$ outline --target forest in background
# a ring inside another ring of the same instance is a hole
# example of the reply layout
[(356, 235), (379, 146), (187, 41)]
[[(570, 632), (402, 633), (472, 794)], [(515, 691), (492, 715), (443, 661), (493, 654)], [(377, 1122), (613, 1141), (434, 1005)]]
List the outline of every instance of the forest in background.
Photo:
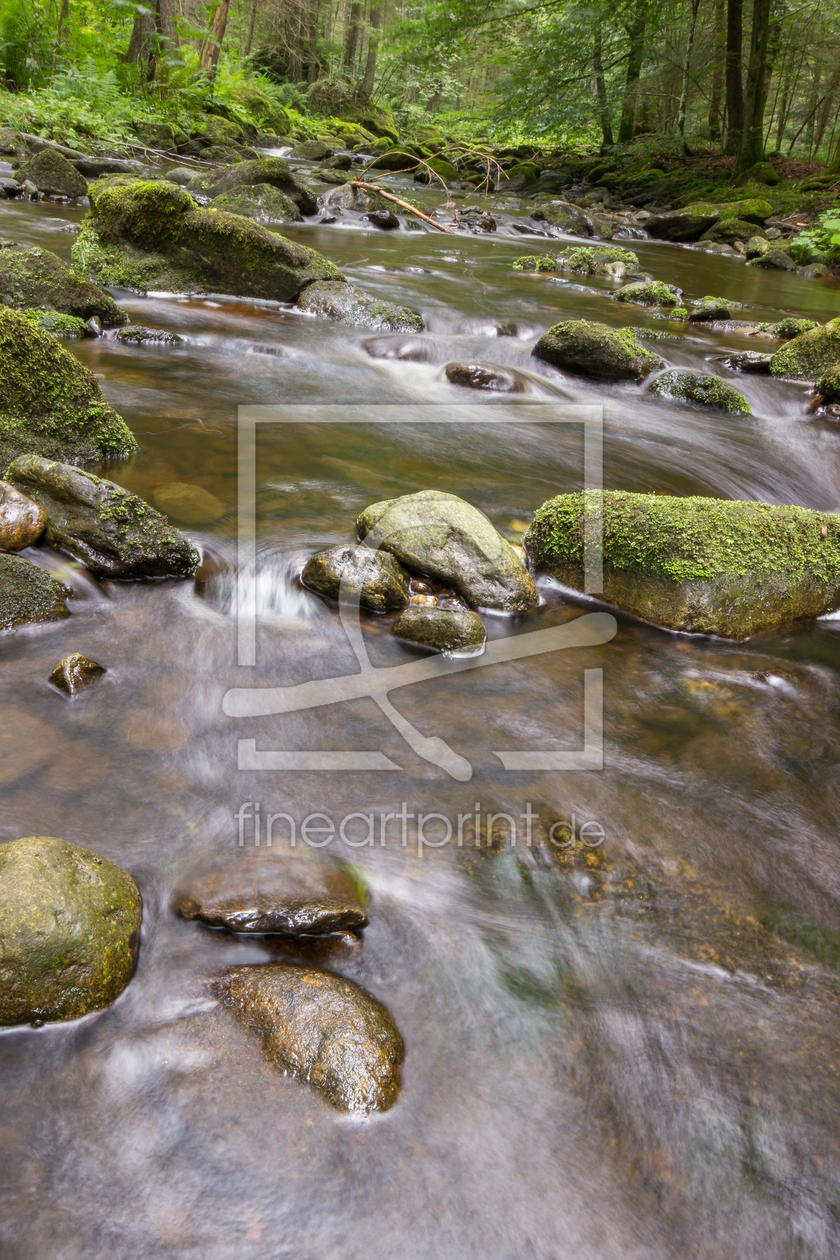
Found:
[(689, 154), (714, 151), (730, 156), (737, 171), (749, 171), (769, 157), (809, 161), (840, 171), (840, 0), (590, 0), (420, 0), (147, 0), (0, 0), (0, 70), (4, 124), (24, 125), (65, 140), (84, 133), (119, 138), (143, 118), (168, 117), (184, 123), (212, 104), (270, 131), (316, 134), (311, 121), (371, 106), (383, 112), (401, 136), (431, 125), (442, 134), (479, 137), (500, 143), (592, 149), (617, 145), (673, 145)]

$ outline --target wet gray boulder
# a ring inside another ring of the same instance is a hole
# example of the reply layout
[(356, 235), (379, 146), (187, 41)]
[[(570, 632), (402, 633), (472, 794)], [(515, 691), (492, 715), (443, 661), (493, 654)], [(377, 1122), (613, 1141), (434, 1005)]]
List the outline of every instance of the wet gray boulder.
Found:
[(409, 569), (439, 579), (456, 590), (473, 607), (517, 613), (527, 612), (538, 604), (538, 595), (532, 578), (518, 554), (479, 510), (457, 496), (436, 490), (428, 490), (375, 504), (362, 511), (357, 521), (357, 535), (371, 546), (389, 551)]
[(744, 373), (762, 375), (769, 375), (771, 358), (770, 354), (753, 351), (740, 351), (717, 357), (718, 361), (732, 370)]
[(73, 653), (62, 659), (48, 677), (48, 681), (71, 698), (92, 684), (107, 671), (97, 662), (85, 657), (80, 653)]
[(614, 329), (602, 323), (580, 320), (563, 321), (549, 329), (538, 341), (531, 352), (534, 356), (568, 372), (596, 379), (619, 381), (624, 380), (638, 381), (664, 365), (661, 358), (643, 346), (631, 328)]
[(241, 188), (262, 185), (268, 185), (285, 195), (297, 208), (301, 215), (311, 215), (317, 212), (318, 206), (316, 196), (298, 180), (285, 160), (277, 157), (266, 157), (234, 164), (220, 171), (214, 171), (209, 175), (198, 173), (190, 183), (190, 191), (206, 192), (214, 198)]
[(400, 1087), (400, 1066), (404, 1057), (403, 1041), (387, 1010), (364, 990), (345, 978), (287, 964), (267, 964), (232, 968), (213, 982), (212, 989), (239, 1021), (261, 1037), (265, 1056), (283, 1071), (319, 1090), (333, 1107), (344, 1112), (360, 1114), (386, 1110), (396, 1102)]
[(494, 365), (469, 363), (448, 363), (444, 370), (447, 378), (451, 383), (475, 390), (483, 390), (508, 393), (519, 393), (524, 391), (524, 381), (513, 373)]
[(69, 592), (64, 586), (52, 579), (48, 573), (22, 557), (0, 553), (0, 630), (11, 630), (23, 625), (33, 623), (48, 623), (66, 618), (69, 614), (65, 600)]
[(424, 331), (424, 322), (421, 316), (405, 307), (400, 307), (366, 293), (343, 281), (329, 280), (319, 281), (309, 285), (299, 297), (297, 304), (302, 311), (346, 326), (366, 328), (376, 331), (411, 332)]
[(88, 189), (87, 180), (63, 155), (52, 150), (44, 150), (23, 162), (16, 172), (16, 178), (22, 183), (29, 179), (38, 190), (48, 195), (55, 195), (70, 198), (78, 198), (84, 196)]
[(113, 483), (78, 468), (27, 454), (14, 461), (7, 474), (9, 482), (41, 506), (47, 512), (46, 543), (69, 553), (99, 576), (112, 578), (185, 577), (194, 575), (199, 562), (198, 552), (166, 519), (147, 503)]
[(0, 481), (0, 551), (15, 552), (35, 544), (44, 532), (46, 525), (46, 513), (40, 506), (9, 484)]
[(486, 632), (480, 616), (473, 610), (417, 605), (411, 605), (403, 611), (394, 623), (393, 635), (417, 645), (448, 654), (477, 654), (483, 651), (486, 640)]
[(739, 639), (836, 609), (840, 603), (840, 516), (794, 507), (696, 497), (687, 498), (613, 491), (589, 492), (557, 496), (539, 508), (524, 543), (536, 569), (581, 592), (584, 588), (584, 543), (586, 523), (601, 517), (603, 544), (603, 599), (644, 620), (673, 630)]
[[(295, 936), (321, 936), (336, 932), (358, 932), (368, 924), (366, 910), (356, 883), (341, 865), (312, 853), (267, 848), (263, 850), (250, 850), (219, 867), (196, 875), (175, 894), (175, 910), (186, 920), (198, 920), (210, 926), (235, 932)], [(281, 840), (279, 831), (276, 836), (266, 835), (266, 839)], [(282, 819), (279, 826), (289, 826)]]
[(12, 1025), (36, 1021), (72, 1020), (108, 1005), (121, 993), (133, 975), (139, 950), (142, 907), (140, 894), (130, 874), (91, 851), (54, 837), (29, 837), (0, 845), (0, 1025)]
[(368, 547), (350, 544), (336, 546), (317, 553), (310, 558), (303, 570), (301, 580), (306, 587), (322, 595), (337, 601), (340, 591), (346, 600), (358, 599), (361, 606), (376, 612), (402, 607), (409, 601), (409, 575), (396, 558), (386, 551), (376, 551)]
[(684, 369), (674, 369), (658, 375), (648, 388), (656, 396), (731, 413), (751, 414), (751, 407), (746, 397), (720, 377)]
[(18, 310), (36, 310), (71, 315), (86, 321), (94, 316), (98, 317), (104, 327), (115, 327), (127, 323), (129, 317), (106, 291), (79, 276), (57, 255), (40, 247), (0, 250), (0, 302)]

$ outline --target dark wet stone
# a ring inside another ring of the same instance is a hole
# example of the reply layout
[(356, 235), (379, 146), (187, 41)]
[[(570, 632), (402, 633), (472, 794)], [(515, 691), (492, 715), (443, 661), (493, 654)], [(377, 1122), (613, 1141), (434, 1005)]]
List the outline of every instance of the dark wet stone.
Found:
[(400, 222), (398, 218), (392, 211), (385, 209), (371, 209), (366, 214), (366, 219), (379, 229), (388, 231), (400, 228)]
[(68, 552), (99, 576), (117, 578), (175, 576), (188, 577), (195, 573), (199, 560), (198, 553), (167, 519), (142, 500), (111, 482), (69, 465), (28, 455), (19, 457), (10, 467), (8, 475), (10, 483), (28, 495), (46, 511), (48, 519), (45, 538), (49, 545)]
[(534, 582), (516, 551), (498, 532), (483, 513), (459, 497), (436, 490), (428, 490), (371, 505), (358, 517), (357, 530), (360, 538), (391, 552), (408, 568), (438, 579), (450, 585), (473, 607), (483, 607), (512, 612), (525, 612), (537, 605), (538, 597)]
[[(367, 925), (368, 919), (356, 882), (338, 865), (311, 853), (267, 848), (247, 851), (218, 868), (197, 876), (176, 893), (175, 908), (184, 919), (201, 921), (212, 927), (247, 933), (316, 936), (345, 931), (359, 931)], [(278, 832), (272, 838), (268, 816), (261, 821), (266, 840), (288, 834), (289, 822), (282, 818), (277, 821)]]
[(185, 338), (168, 330), (136, 325), (130, 325), (118, 330), (115, 334), (115, 340), (125, 344), (179, 344), (184, 342)]
[(523, 381), (513, 373), (492, 365), (482, 364), (450, 363), (445, 366), (446, 377), (451, 383), (476, 390), (487, 390), (499, 392), (521, 392), (525, 389)]
[(411, 605), (402, 612), (394, 624), (393, 631), (395, 636), (421, 646), (445, 653), (469, 653), (482, 651), (486, 640), (486, 632), (480, 616), (474, 611), (463, 609)]
[(139, 891), (129, 874), (91, 851), (53, 837), (30, 837), (0, 845), (0, 1024), (11, 1025), (36, 1021), (70, 1020), (111, 1004), (133, 976), (139, 947), (142, 905)]
[(72, 697), (93, 683), (106, 672), (104, 667), (79, 653), (74, 653), (62, 659), (49, 676), (48, 681), (57, 688)]
[(36, 543), (43, 533), (46, 526), (46, 512), (38, 505), (7, 483), (0, 481), (0, 551), (12, 552), (19, 551)]
[(741, 351), (717, 357), (717, 361), (721, 362), (727, 367), (733, 370), (745, 373), (765, 375), (770, 375), (770, 363), (772, 355), (754, 351)]
[(213, 982), (213, 990), (242, 1023), (261, 1036), (266, 1057), (280, 1068), (322, 1092), (331, 1105), (342, 1111), (361, 1114), (387, 1110), (396, 1101), (400, 1087), (400, 1065), (404, 1057), (403, 1040), (386, 1009), (360, 987), (341, 977), (281, 963), (233, 968)]
[(302, 573), (302, 583), (316, 593), (338, 600), (343, 580), (345, 600), (358, 597), (361, 606), (377, 612), (404, 606), (409, 600), (409, 575), (395, 557), (387, 552), (351, 544), (337, 546), (315, 554), (309, 559)]
[(28, 623), (47, 623), (63, 619), (69, 615), (65, 599), (70, 592), (47, 573), (24, 558), (0, 553), (0, 630), (9, 630)]
[(368, 340), (364, 344), (364, 348), (371, 357), (381, 359), (388, 359), (421, 362), (434, 362), (437, 357), (435, 347), (433, 343), (425, 339), (406, 337), (381, 337)]

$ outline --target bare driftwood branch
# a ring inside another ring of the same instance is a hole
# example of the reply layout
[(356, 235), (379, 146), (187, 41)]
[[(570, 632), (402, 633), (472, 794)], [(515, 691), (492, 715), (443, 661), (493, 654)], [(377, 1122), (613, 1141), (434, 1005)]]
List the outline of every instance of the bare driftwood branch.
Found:
[(408, 212), (416, 216), (436, 229), (449, 234), (452, 230), (438, 223), (408, 202), (384, 190), (378, 185), (364, 181), (351, 180), (351, 186), (379, 196), (399, 206)]

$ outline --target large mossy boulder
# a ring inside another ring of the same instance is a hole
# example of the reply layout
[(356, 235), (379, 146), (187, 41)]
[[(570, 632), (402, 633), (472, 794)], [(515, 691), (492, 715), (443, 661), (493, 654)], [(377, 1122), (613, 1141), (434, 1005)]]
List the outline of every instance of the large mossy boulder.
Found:
[(29, 837), (0, 845), (0, 1025), (75, 1019), (113, 1003), (133, 976), (139, 949), (142, 908), (141, 896), (130, 874), (87, 849), (53, 837)]
[(563, 233), (584, 237), (593, 237), (598, 233), (594, 220), (581, 208), (571, 203), (562, 201), (557, 201), (545, 206), (540, 207), (530, 216), (536, 221), (546, 223)]
[(677, 210), (651, 216), (645, 223), (645, 229), (654, 237), (679, 242), (693, 242), (699, 240), (718, 222), (737, 219), (748, 224), (761, 225), (772, 213), (772, 207), (769, 202), (754, 198), (726, 203), (698, 202)]
[(413, 332), (423, 331), (425, 325), (421, 316), (406, 307), (399, 307), (382, 299), (377, 298), (339, 279), (324, 279), (308, 285), (299, 298), (297, 305), (302, 311), (346, 326), (363, 328), (376, 331)]
[(32, 453), (79, 464), (128, 458), (138, 447), (128, 427), (106, 401), (94, 377), (48, 332), (42, 330), (22, 314), (0, 306), (0, 473), (19, 454)]
[(53, 150), (48, 149), (40, 152), (23, 162), (16, 172), (16, 177), (21, 184), (28, 179), (44, 194), (71, 198), (83, 197), (88, 191), (88, 182), (63, 155)]
[(427, 490), (374, 504), (362, 512), (357, 521), (358, 536), (370, 546), (388, 551), (409, 569), (439, 579), (452, 587), (473, 607), (523, 614), (537, 605), (538, 597), (533, 579), (515, 550), (499, 533), (483, 513), (458, 496), (435, 490)]
[(0, 250), (0, 302), (15, 309), (51, 312), (72, 316), (84, 321), (96, 316), (104, 327), (116, 327), (128, 322), (128, 314), (118, 307), (111, 295), (75, 274), (69, 266), (55, 254), (39, 247)]
[(341, 595), (345, 601), (358, 600), (361, 607), (377, 612), (403, 607), (409, 600), (409, 576), (401, 564), (388, 552), (376, 551), (364, 546), (343, 544), (318, 552), (307, 561), (301, 576), (302, 583), (309, 589), (330, 599), (338, 600)]
[(595, 379), (619, 381), (626, 380), (638, 381), (664, 365), (661, 358), (643, 346), (632, 329), (614, 329), (602, 323), (580, 320), (570, 320), (554, 325), (538, 341), (532, 350), (533, 355), (565, 371)]
[(44, 570), (22, 557), (0, 553), (0, 631), (13, 630), (22, 625), (53, 622), (66, 618), (69, 614), (65, 600), (70, 591), (56, 581)]
[[(429, 184), (439, 188), (441, 178), (448, 186), (460, 178), (460, 173), (454, 165), (445, 159), (434, 157), (426, 160), (425, 165), (420, 166), (414, 173), (413, 178), (415, 182)], [(439, 175), (440, 179), (434, 177)]]
[(300, 221), (302, 217), (297, 205), (285, 194), (269, 184), (258, 184), (238, 187), (214, 198), (210, 204), (210, 208), (238, 215), (262, 224), (283, 223)]
[(201, 209), (187, 191), (164, 181), (113, 182), (90, 186), (90, 210), (73, 247), (74, 262), (81, 272), (104, 284), (141, 291), (156, 290), (183, 292), (207, 291), (292, 302), (308, 285), (321, 280), (343, 281), (340, 271), (314, 250), (295, 243), (244, 218), (216, 210)]
[(199, 564), (199, 554), (169, 521), (143, 500), (109, 481), (72, 466), (31, 455), (26, 455), (14, 460), (8, 471), (8, 481), (47, 512), (46, 544), (70, 553), (98, 576), (113, 578), (191, 577)]
[(285, 160), (275, 157), (268, 157), (234, 164), (220, 171), (215, 171), (208, 175), (200, 173), (190, 183), (190, 191), (206, 192), (214, 198), (245, 187), (268, 185), (284, 195), (296, 205), (301, 215), (311, 215), (317, 212), (318, 206), (315, 194), (298, 180)]
[(538, 509), (524, 544), (536, 568), (577, 590), (584, 590), (584, 540), (600, 522), (603, 542), (603, 596), (610, 604), (667, 629), (740, 639), (802, 619), (820, 616), (840, 604), (840, 516), (793, 507), (695, 497), (684, 498), (613, 491), (590, 491), (556, 497)]
[(692, 405), (730, 413), (751, 414), (751, 405), (743, 394), (718, 376), (685, 369), (673, 369), (659, 374), (650, 385), (650, 390), (656, 397), (679, 401)]
[(400, 1087), (400, 1066), (404, 1057), (403, 1040), (386, 1009), (361, 988), (345, 978), (301, 967), (272, 963), (233, 968), (213, 982), (213, 990), (239, 1021), (261, 1037), (265, 1056), (279, 1068), (322, 1092), (331, 1105), (341, 1111), (359, 1114), (387, 1110), (396, 1101)]
[(772, 375), (802, 381), (811, 381), (840, 360), (840, 316), (823, 325), (794, 337), (772, 355), (770, 370)]

